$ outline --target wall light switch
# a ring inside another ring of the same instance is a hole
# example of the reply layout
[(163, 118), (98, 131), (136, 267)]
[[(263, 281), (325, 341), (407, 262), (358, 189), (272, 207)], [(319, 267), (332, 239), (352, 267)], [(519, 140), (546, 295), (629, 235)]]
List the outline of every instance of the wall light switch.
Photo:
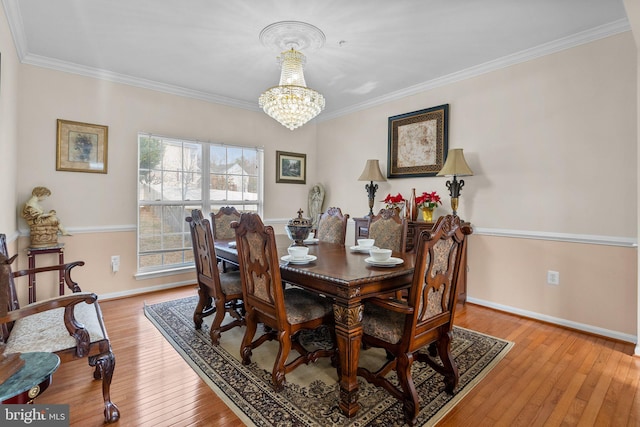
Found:
[(116, 255), (111, 257), (111, 264), (112, 272), (118, 272), (119, 270), (120, 261), (120, 257)]

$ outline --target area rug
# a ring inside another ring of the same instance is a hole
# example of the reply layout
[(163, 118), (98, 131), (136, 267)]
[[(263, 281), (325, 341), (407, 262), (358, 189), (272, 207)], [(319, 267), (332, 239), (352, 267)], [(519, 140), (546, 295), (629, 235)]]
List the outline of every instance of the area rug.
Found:
[[(268, 342), (253, 350), (252, 362), (248, 367), (240, 363), (239, 348), (245, 328), (239, 327), (223, 333), (219, 347), (211, 345), (209, 334), (211, 315), (200, 330), (195, 330), (192, 317), (197, 300), (197, 296), (145, 306), (145, 314), (187, 362), (247, 426), (402, 426), (403, 417), (401, 404), (384, 390), (369, 384), (358, 376), (360, 408), (355, 417), (349, 419), (342, 414), (337, 405), (339, 393), (336, 370), (325, 357), (313, 364), (301, 366), (287, 375), (285, 389), (277, 394), (271, 387), (271, 371), (277, 350), (277, 342)], [(421, 411), (418, 420), (419, 426), (432, 426), (457, 404), (510, 350), (512, 343), (455, 326), (452, 343), (452, 352), (458, 365), (460, 380), (453, 397), (443, 391), (443, 378), (424, 363), (413, 362), (412, 375), (419, 394)], [(361, 350), (360, 365), (372, 368), (381, 365), (386, 355), (378, 349)], [(316, 335), (306, 336), (303, 341), (304, 346), (323, 345), (325, 337)]]

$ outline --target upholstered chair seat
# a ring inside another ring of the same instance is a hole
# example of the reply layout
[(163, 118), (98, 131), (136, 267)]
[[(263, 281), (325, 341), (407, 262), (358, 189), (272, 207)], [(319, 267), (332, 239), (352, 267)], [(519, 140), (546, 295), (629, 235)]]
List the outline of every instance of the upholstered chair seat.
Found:
[[(66, 349), (76, 347), (76, 339), (69, 334), (64, 322), (64, 308), (57, 308), (38, 313), (16, 320), (6, 344), (5, 352), (10, 353), (39, 352), (55, 352)], [(82, 324), (89, 334), (89, 342), (92, 343), (105, 339), (105, 333), (99, 320), (100, 316), (97, 310), (98, 305), (81, 302), (75, 306), (74, 314), (77, 321)], [(46, 299), (35, 303), (21, 307), (26, 311), (32, 305), (45, 303)], [(92, 293), (82, 292), (74, 294), (78, 296), (85, 295), (89, 297)]]
[(300, 324), (318, 318), (325, 317), (332, 314), (332, 303), (328, 299), (299, 288), (289, 288), (284, 291), (284, 302), (288, 322), (292, 324)]
[[(392, 311), (374, 304), (365, 304), (362, 324), (363, 328), (363, 333), (392, 344), (397, 344), (402, 338), (404, 331), (405, 314)], [(405, 302), (398, 302), (401, 304), (405, 304)]]
[(236, 295), (242, 293), (242, 286), (241, 279), (239, 271), (235, 271), (231, 272), (220, 274), (220, 282), (222, 293), (226, 295)]

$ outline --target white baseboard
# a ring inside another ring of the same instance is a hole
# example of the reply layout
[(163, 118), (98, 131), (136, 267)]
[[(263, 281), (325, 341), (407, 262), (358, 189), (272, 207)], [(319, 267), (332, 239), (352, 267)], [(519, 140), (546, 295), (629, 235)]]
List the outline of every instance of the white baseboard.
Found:
[[(623, 333), (572, 321), (517, 308), (470, 297), (467, 297), (467, 302), (483, 306), (505, 312), (550, 323), (593, 334), (618, 340), (638, 344), (637, 336)], [(640, 355), (639, 346), (636, 349), (636, 354)]]

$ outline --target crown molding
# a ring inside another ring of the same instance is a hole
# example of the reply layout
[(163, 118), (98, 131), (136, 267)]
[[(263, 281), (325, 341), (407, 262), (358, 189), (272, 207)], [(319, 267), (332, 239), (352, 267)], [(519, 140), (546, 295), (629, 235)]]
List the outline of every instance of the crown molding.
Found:
[[(446, 85), (478, 76), (496, 70), (527, 61), (631, 30), (629, 21), (625, 18), (606, 24), (526, 50), (415, 85), (338, 110), (320, 115), (314, 119), (318, 123), (370, 108)], [(250, 102), (144, 79), (35, 55), (29, 53), (20, 11), (19, 0), (2, 0), (9, 25), (18, 55), (22, 63), (133, 86), (223, 105), (257, 112), (262, 111), (256, 102)]]
[(584, 44), (631, 30), (630, 24), (627, 19), (621, 19), (585, 31), (503, 57), (456, 72), (416, 85), (412, 86), (329, 113), (319, 115), (315, 120), (322, 122), (403, 98), (460, 81), (468, 79), (490, 72), (578, 46)]
[(22, 63), (98, 79), (166, 93), (205, 101), (217, 104), (254, 111), (261, 111), (256, 103), (249, 102), (173, 85), (158, 82), (146, 79), (134, 77), (122, 74), (50, 58), (37, 55), (28, 54), (22, 59)]

